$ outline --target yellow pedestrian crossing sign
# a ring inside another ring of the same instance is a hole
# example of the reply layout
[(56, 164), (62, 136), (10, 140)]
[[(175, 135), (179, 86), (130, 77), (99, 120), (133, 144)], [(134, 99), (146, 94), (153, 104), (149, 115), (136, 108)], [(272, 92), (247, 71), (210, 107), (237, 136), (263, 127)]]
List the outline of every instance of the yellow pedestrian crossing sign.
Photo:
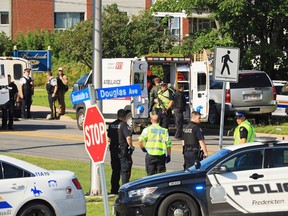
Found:
[(239, 48), (218, 47), (216, 47), (214, 54), (214, 75), (213, 77), (214, 81), (231, 82), (238, 82), (238, 74), (239, 66), (240, 52)]

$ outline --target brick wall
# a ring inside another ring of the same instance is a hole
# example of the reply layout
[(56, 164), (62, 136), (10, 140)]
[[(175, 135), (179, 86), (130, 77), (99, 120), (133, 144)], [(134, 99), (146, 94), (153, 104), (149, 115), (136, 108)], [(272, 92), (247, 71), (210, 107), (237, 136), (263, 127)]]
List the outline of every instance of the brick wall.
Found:
[(92, 0), (86, 0), (86, 3), (87, 7), (86, 8), (87, 20), (93, 16), (92, 11), (93, 7), (92, 3), (93, 4)]
[(145, 0), (145, 9), (149, 9), (151, 6), (151, 0)]
[(18, 33), (21, 32), (25, 34), (29, 31), (33, 31), (38, 28), (41, 29), (54, 30), (54, 0), (13, 0), (12, 7), (12, 33), (11, 37), (16, 38)]
[(189, 20), (185, 18), (182, 19), (183, 25), (182, 34), (182, 38), (185, 38), (187, 34), (188, 36), (189, 32)]

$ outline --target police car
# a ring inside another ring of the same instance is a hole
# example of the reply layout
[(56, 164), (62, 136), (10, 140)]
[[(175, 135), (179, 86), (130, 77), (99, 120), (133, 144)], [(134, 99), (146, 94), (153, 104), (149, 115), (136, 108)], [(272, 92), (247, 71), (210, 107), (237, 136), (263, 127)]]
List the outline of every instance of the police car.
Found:
[(275, 86), (276, 90), (276, 91), (277, 109), (271, 114), (274, 116), (287, 116), (286, 112), (285, 111), (287, 107), (288, 109), (288, 94), (287, 92), (283, 92), (282, 89), (283, 87), (287, 82), (283, 80), (273, 80), (273, 85)]
[(75, 216), (86, 215), (86, 204), (85, 197), (80, 184), (74, 173), (67, 171), (55, 171), (47, 170), (32, 164), (11, 157), (0, 155), (0, 215), (23, 216), (41, 215), (50, 216)]
[(114, 211), (117, 216), (182, 216), (233, 215), (250, 215), (254, 214), (261, 215), (287, 215), (288, 209), (288, 141), (278, 141), (270, 137), (260, 137), (255, 139), (255, 143), (229, 146), (222, 149), (186, 170), (150, 176), (125, 184), (121, 187), (117, 198), (114, 204)]

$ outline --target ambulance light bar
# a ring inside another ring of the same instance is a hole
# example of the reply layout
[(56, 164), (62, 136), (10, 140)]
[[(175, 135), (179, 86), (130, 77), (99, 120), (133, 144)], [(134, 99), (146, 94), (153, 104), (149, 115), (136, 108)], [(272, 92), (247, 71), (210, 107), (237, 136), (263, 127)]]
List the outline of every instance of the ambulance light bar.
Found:
[(151, 62), (159, 63), (164, 62), (169, 62), (178, 63), (176, 62), (183, 63), (191, 63), (192, 59), (188, 57), (145, 57), (145, 58), (148, 63)]

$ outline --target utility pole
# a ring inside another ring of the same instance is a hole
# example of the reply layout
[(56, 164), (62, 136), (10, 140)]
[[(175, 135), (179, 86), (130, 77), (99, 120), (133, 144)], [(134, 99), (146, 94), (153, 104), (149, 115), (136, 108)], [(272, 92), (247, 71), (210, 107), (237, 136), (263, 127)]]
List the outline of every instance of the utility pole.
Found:
[[(92, 69), (92, 81), (94, 88), (94, 90), (102, 87), (102, 32), (102, 0), (93, 0), (93, 8), (92, 6), (93, 14), (93, 45), (92, 64), (93, 68)], [(101, 194), (100, 174), (99, 165), (95, 165), (94, 163), (90, 163), (91, 165), (91, 182), (90, 195), (97, 195)], [(98, 100), (96, 105), (102, 114), (102, 104), (101, 100)]]

